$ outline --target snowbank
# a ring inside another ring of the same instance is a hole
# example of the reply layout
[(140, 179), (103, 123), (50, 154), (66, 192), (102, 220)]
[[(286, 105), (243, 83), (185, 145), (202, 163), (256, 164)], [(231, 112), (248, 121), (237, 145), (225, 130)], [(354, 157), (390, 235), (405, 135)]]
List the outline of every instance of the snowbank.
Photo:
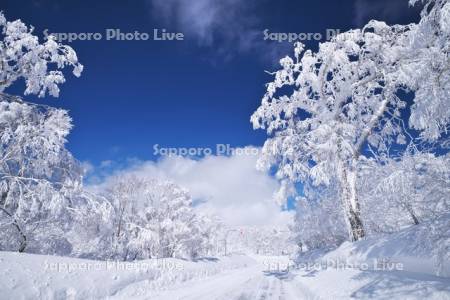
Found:
[(446, 214), (440, 218), (407, 228), (394, 234), (377, 236), (353, 243), (345, 242), (341, 246), (334, 250), (317, 250), (310, 253), (306, 253), (297, 259), (297, 264), (299, 264), (313, 261), (323, 266), (334, 267), (350, 267), (382, 270), (385, 271), (396, 271), (400, 270), (426, 274), (436, 275), (444, 277), (450, 277), (450, 214)]
[(255, 263), (252, 259), (242, 256), (234, 256), (217, 259), (209, 258), (194, 262), (177, 259), (156, 259), (133, 262), (99, 261), (52, 256), (6, 252), (0, 252), (0, 299), (100, 299), (120, 294), (131, 286), (135, 290), (142, 286), (156, 290), (164, 290), (173, 284), (189, 280), (200, 280), (224, 271), (247, 267)]

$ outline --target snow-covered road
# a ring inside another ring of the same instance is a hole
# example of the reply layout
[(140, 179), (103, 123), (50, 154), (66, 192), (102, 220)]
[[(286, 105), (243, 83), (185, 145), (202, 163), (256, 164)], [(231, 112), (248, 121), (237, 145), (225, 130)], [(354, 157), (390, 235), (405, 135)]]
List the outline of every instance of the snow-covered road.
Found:
[(257, 265), (239, 270), (228, 271), (197, 282), (187, 282), (166, 291), (154, 292), (151, 291), (147, 294), (136, 294), (134, 289), (127, 289), (116, 295), (118, 300), (130, 297), (136, 297), (144, 299), (162, 299), (210, 300), (212, 299), (225, 300), (238, 299), (242, 300), (247, 299), (312, 299), (316, 298), (304, 287), (298, 285), (298, 282), (291, 280), (288, 272), (267, 272), (263, 270), (261, 265)]
[[(157, 261), (149, 260), (119, 265), (107, 265), (103, 262), (63, 257), (0, 252), (0, 299), (66, 299), (70, 300), (79, 299), (162, 299), (222, 300), (271, 299), (281, 300), (334, 299), (434, 299), (445, 300), (450, 299), (450, 278), (405, 271), (363, 271), (357, 268), (312, 270), (313, 271), (298, 270), (282, 271), (289, 261), (284, 257), (232, 256), (194, 262), (175, 259), (170, 259)], [(153, 266), (144, 270), (143, 263)]]
[[(112, 299), (174, 299), (195, 300), (252, 300), (275, 299), (279, 300), (336, 299), (347, 299), (351, 298), (362, 299), (437, 299), (441, 300), (450, 299), (450, 279), (428, 275), (408, 272), (380, 271), (363, 271), (356, 269), (339, 270), (335, 269), (308, 272), (299, 270), (283, 271), (269, 271), (266, 267), (274, 265), (274, 257), (266, 259), (259, 257), (256, 263), (248, 267), (225, 271), (201, 280), (193, 280), (174, 285), (164, 290), (158, 291), (130, 285), (115, 294)], [(286, 258), (280, 258), (280, 265), (286, 264)]]

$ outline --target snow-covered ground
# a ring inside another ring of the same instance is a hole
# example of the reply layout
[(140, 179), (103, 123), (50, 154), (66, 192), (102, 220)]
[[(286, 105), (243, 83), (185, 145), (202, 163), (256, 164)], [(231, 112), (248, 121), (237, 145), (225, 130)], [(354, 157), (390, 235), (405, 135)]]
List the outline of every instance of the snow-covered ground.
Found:
[(168, 289), (187, 281), (193, 284), (207, 278), (234, 270), (239, 270), (255, 265), (255, 260), (244, 256), (232, 256), (219, 259), (204, 259), (196, 262), (174, 259), (145, 260), (131, 263), (125, 262), (107, 262), (63, 257), (16, 253), (12, 252), (0, 252), (0, 299), (102, 299), (112, 297), (118, 299), (126, 299), (128, 295), (135, 293), (146, 292), (142, 295), (145, 300), (151, 291)]
[(288, 271), (285, 266), (289, 265), (287, 257), (233, 256), (216, 259), (207, 259), (194, 262), (175, 259), (149, 260), (133, 263), (119, 264), (60, 257), (0, 252), (0, 299), (7, 299), (194, 299), (297, 299), (347, 299), (351, 297), (363, 299), (450, 299), (450, 278), (406, 271), (361, 270), (354, 268), (292, 269)]

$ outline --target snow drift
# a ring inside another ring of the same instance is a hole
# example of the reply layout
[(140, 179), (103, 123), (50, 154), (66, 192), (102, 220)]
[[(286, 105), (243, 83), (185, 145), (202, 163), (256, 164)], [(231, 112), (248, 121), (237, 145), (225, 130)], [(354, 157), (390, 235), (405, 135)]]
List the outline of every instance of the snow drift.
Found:
[(411, 226), (396, 233), (376, 236), (353, 243), (345, 242), (340, 246), (333, 250), (317, 250), (301, 254), (297, 259), (297, 264), (309, 262), (315, 262), (322, 265), (327, 265), (344, 262), (349, 266), (376, 268), (386, 268), (387, 270), (395, 268), (400, 268), (405, 271), (435, 275), (446, 277), (450, 277), (450, 214), (446, 214), (438, 218), (423, 223), (419, 225)]

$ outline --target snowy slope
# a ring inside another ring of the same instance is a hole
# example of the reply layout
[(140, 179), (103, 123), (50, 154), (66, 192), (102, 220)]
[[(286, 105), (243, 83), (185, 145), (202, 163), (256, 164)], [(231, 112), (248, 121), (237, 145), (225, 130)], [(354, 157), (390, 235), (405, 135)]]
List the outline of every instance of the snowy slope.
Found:
[(157, 262), (149, 260), (128, 265), (129, 270), (92, 261), (86, 260), (5, 252), (0, 252), (0, 299), (172, 299), (210, 300), (217, 299), (282, 299), (291, 300), (310, 299), (348, 299), (352, 297), (359, 299), (450, 299), (450, 279), (442, 277), (403, 271), (363, 271), (356, 268), (313, 270), (285, 270), (288, 262), (286, 257), (255, 257), (233, 256), (216, 260), (207, 260), (196, 262), (191, 262), (174, 259), (165, 260), (143, 271), (143, 263), (152, 264)]
[[(147, 260), (130, 263), (104, 262), (63, 257), (0, 252), (0, 299), (175, 299), (209, 300), (216, 299), (349, 299), (423, 299), (450, 300), (449, 253), (443, 253), (448, 247), (449, 216), (445, 216), (433, 221), (408, 228), (395, 234), (377, 237), (353, 243), (345, 243), (333, 251), (318, 251), (301, 256), (295, 263), (286, 257), (250, 256), (233, 256), (200, 260), (196, 262), (175, 259)], [(437, 264), (441, 276), (435, 276)]]
[(132, 287), (136, 292), (142, 285), (154, 290), (163, 290), (176, 283), (181, 283), (188, 280), (197, 281), (228, 270), (241, 269), (256, 263), (253, 259), (242, 256), (235, 256), (223, 258), (219, 260), (213, 259), (194, 262), (175, 259), (148, 260), (131, 263), (104, 262), (63, 257), (16, 253), (10, 252), (0, 252), (0, 299), (101, 299), (120, 294), (122, 290)]
[(316, 254), (316, 260), (324, 263), (337, 261), (359, 266), (363, 265), (372, 268), (395, 268), (394, 264), (400, 264), (401, 269), (405, 271), (450, 277), (450, 215), (446, 214), (436, 219), (416, 226), (412, 226), (394, 234), (382, 235), (353, 243), (346, 242), (336, 249), (325, 254), (319, 255)]

